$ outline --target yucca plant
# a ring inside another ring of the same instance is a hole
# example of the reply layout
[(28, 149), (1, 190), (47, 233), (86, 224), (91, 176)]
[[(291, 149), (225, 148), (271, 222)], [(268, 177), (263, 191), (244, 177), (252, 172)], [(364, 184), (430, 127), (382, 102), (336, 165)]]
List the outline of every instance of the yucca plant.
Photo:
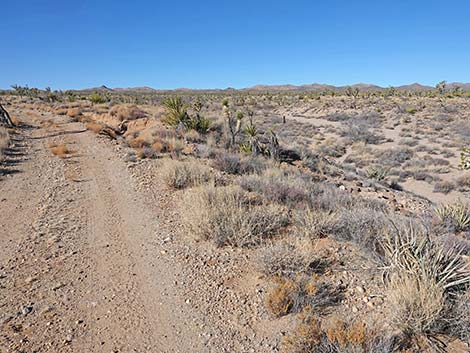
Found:
[(449, 222), (455, 226), (456, 231), (464, 231), (470, 228), (470, 205), (469, 205), (460, 201), (454, 204), (443, 205), (434, 209), (436, 215), (441, 223), (445, 223)]
[(379, 166), (371, 166), (367, 168), (367, 174), (368, 178), (374, 179), (378, 181), (380, 181), (384, 179), (387, 175), (387, 170)]
[(171, 97), (162, 102), (167, 111), (162, 120), (169, 125), (176, 126), (181, 123), (186, 126), (190, 119), (187, 111), (188, 107), (183, 101), (181, 97)]
[(227, 131), (230, 136), (229, 138), (230, 146), (231, 147), (235, 146), (236, 142), (236, 138), (242, 129), (242, 121), (244, 117), (242, 112), (238, 111), (234, 117), (234, 112), (233, 112), (227, 99), (224, 99), (222, 103), (223, 109), (227, 124)]
[(468, 264), (463, 261), (461, 250), (450, 249), (446, 250), (442, 246), (435, 242), (419, 227), (410, 223), (401, 229), (396, 226), (394, 234), (387, 236), (384, 244), (385, 256), (389, 263), (389, 269), (418, 277), (423, 276), (435, 279), (437, 284), (446, 290), (463, 284), (470, 283), (470, 272), (468, 268)]
[(460, 250), (444, 248), (441, 244), (433, 241), (423, 228), (411, 223), (394, 227), (393, 231), (389, 233), (383, 245), (385, 257), (388, 266), (386, 267), (388, 295), (393, 310), (390, 315), (391, 322), (408, 334), (416, 334), (431, 337), (442, 330), (448, 319), (446, 309), (451, 302), (450, 297), (457, 293), (470, 283), (470, 272)]

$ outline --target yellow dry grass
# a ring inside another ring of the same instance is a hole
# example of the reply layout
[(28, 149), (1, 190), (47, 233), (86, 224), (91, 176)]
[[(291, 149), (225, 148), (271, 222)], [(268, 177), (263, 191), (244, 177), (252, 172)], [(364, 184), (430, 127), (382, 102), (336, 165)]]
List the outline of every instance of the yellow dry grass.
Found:
[(95, 122), (90, 122), (85, 125), (86, 129), (91, 131), (97, 134), (98, 134), (102, 131), (103, 127), (104, 126), (100, 124)]
[(65, 158), (70, 154), (73, 152), (68, 148), (66, 144), (61, 144), (57, 145), (55, 144), (51, 144), (50, 143), (49, 148), (52, 154), (60, 158)]

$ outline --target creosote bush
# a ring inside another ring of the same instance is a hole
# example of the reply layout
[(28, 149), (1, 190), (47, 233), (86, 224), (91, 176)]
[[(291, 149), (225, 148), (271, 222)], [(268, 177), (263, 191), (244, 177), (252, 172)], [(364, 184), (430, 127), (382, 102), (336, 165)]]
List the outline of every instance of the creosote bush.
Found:
[(289, 223), (286, 208), (273, 204), (266, 204), (257, 199), (252, 197), (238, 187), (234, 186), (222, 187), (205, 186), (191, 191), (186, 196), (183, 208), (185, 222), (194, 233), (202, 239), (211, 240), (218, 246), (230, 245), (235, 246), (252, 246), (260, 244), (263, 240), (273, 236)]

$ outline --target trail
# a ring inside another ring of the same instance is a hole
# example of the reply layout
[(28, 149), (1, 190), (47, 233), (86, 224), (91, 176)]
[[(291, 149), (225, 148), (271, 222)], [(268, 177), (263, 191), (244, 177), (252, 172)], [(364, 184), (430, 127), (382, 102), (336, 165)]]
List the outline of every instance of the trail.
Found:
[[(55, 125), (51, 127), (34, 126), (21, 129), (17, 137), (17, 155), (0, 180), (0, 308), (0, 352), (202, 352), (206, 350), (193, 323), (193, 314), (173, 285), (180, 266), (175, 260), (156, 255), (162, 252), (159, 239), (166, 237), (161, 230), (154, 210), (145, 205), (142, 194), (132, 188), (128, 171), (124, 162), (117, 157), (110, 144), (97, 144), (95, 136), (78, 123), (68, 122), (67, 118), (54, 116)], [(50, 143), (65, 144), (74, 152), (62, 159), (50, 153)], [(22, 120), (31, 122), (23, 115)]]

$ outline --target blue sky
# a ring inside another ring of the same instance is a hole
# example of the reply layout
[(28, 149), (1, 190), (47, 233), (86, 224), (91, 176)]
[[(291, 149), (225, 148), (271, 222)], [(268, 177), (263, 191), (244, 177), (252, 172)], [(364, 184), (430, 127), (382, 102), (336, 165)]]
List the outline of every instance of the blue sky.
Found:
[(470, 27), (468, 20), (470, 5), (469, 1), (401, 0), (363, 1), (359, 0), (297, 1), (240, 0), (236, 1), (161, 1), (141, 0), (127, 1), (95, 0), (67, 1), (22, 0), (2, 2), (0, 73), (0, 88), (7, 88), (12, 84), (58, 89), (81, 88), (105, 85), (112, 87), (149, 86), (156, 88), (206, 88), (245, 87), (257, 84), (281, 84), (324, 83), (343, 85), (364, 82), (387, 86), (416, 82), (433, 85), (440, 80), (468, 82), (470, 78)]

